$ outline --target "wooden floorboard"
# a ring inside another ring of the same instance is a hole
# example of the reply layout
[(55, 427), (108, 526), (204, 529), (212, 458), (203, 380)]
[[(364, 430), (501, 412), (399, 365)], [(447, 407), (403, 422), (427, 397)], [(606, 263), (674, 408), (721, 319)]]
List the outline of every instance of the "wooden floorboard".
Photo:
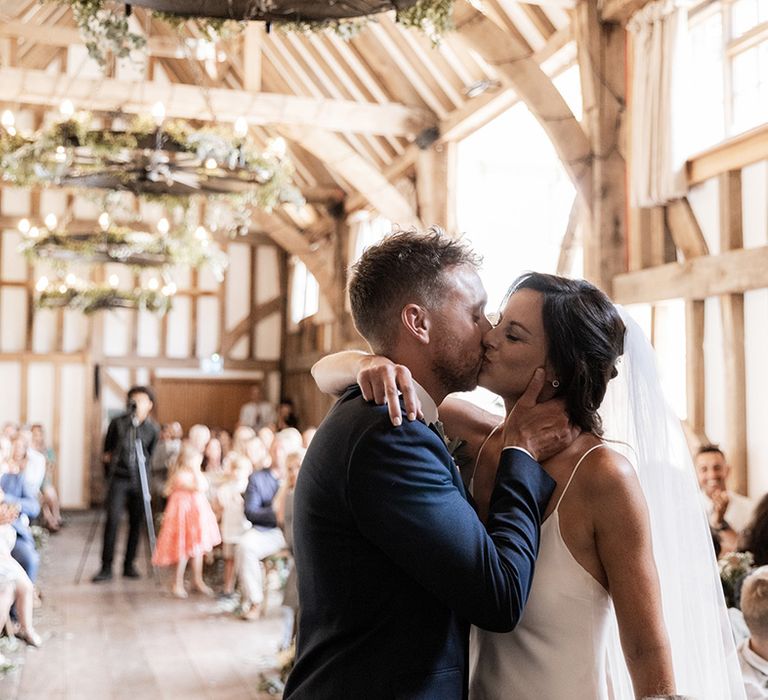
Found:
[[(39, 585), (45, 600), (36, 614), (36, 626), (45, 639), (42, 649), (21, 648), (9, 654), (18, 665), (0, 680), (1, 700), (108, 700), (166, 700), (234, 700), (269, 697), (257, 691), (261, 673), (274, 674), (277, 647), (281, 637), (280, 593), (273, 594), (266, 618), (256, 622), (244, 622), (224, 612), (217, 601), (194, 595), (180, 601), (165, 594), (162, 587), (146, 577), (136, 581), (117, 577), (111, 582), (93, 585), (88, 579), (99, 569), (100, 532), (89, 555), (80, 585), (73, 583), (94, 514), (74, 514), (62, 532), (50, 537), (44, 549)], [(145, 573), (147, 564), (143, 558), (138, 567)]]

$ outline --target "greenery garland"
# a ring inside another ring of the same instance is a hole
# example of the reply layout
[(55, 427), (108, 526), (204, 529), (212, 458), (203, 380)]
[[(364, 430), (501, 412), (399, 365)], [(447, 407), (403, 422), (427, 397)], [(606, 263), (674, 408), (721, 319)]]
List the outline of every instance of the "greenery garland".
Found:
[(140, 268), (147, 267), (159, 267), (188, 266), (196, 268), (208, 266), (218, 281), (222, 281), (228, 260), (226, 254), (211, 244), (206, 231), (192, 233), (184, 227), (180, 227), (166, 236), (110, 224), (106, 230), (96, 233), (72, 234), (44, 229), (43, 236), (35, 228), (23, 235), (20, 251), (30, 260), (51, 260), (59, 268), (66, 269), (67, 262), (97, 262), (120, 263)]
[(87, 314), (104, 309), (126, 308), (165, 313), (171, 308), (171, 295), (155, 290), (136, 289), (129, 291), (116, 289), (107, 285), (91, 283), (72, 285), (53, 283), (39, 293), (35, 302), (39, 308), (52, 309), (66, 307), (80, 310)]
[[(140, 116), (133, 118), (124, 131), (108, 131), (90, 128), (93, 121), (91, 113), (80, 112), (65, 120), (50, 125), (29, 136), (20, 135), (15, 129), (0, 128), (0, 165), (3, 179), (19, 186), (73, 182), (91, 175), (112, 173), (129, 189), (140, 189), (139, 177), (145, 177), (145, 172), (157, 166), (159, 175), (153, 185), (162, 189), (162, 177), (167, 176), (173, 183), (174, 167), (194, 177), (201, 186), (200, 194), (205, 194), (205, 185), (223, 197), (246, 198), (249, 204), (269, 211), (281, 202), (302, 203), (301, 196), (292, 184), (293, 168), (279, 148), (271, 147), (262, 153), (250, 140), (220, 126), (193, 127), (185, 120), (171, 120), (158, 127), (152, 119)], [(234, 192), (218, 191), (219, 183), (235, 184)], [(158, 165), (152, 161), (157, 155), (162, 156)]]
[[(108, 0), (44, 0), (70, 6), (76, 23), (80, 31), (89, 54), (101, 67), (105, 67), (109, 53), (118, 58), (126, 58), (145, 47), (146, 37), (130, 30), (127, 14), (123, 12), (110, 11)], [(455, 0), (419, 0), (413, 6), (396, 11), (396, 21), (406, 27), (418, 29), (428, 36), (434, 45), (438, 44), (443, 34), (454, 28), (451, 17)], [(367, 18), (353, 18), (348, 20), (338, 20), (290, 22), (275, 22), (271, 24), (283, 31), (312, 32), (329, 30), (346, 40), (356, 35), (366, 24)], [(247, 22), (205, 17), (197, 17), (195, 21), (208, 40), (214, 42), (227, 38), (242, 30)], [(153, 17), (179, 29), (191, 18), (150, 10)]]

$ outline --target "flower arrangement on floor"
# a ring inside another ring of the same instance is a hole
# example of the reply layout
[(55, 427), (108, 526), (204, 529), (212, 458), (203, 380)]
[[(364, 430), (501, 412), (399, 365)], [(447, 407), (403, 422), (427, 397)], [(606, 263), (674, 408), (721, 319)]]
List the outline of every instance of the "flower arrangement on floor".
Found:
[(302, 197), (291, 183), (293, 170), (285, 155), (285, 142), (276, 138), (265, 151), (260, 151), (247, 137), (247, 123), (239, 119), (233, 132), (220, 126), (195, 128), (183, 120), (163, 121), (164, 107), (159, 103), (160, 115), (153, 118), (139, 116), (132, 119), (124, 130), (108, 130), (93, 128), (94, 118), (89, 112), (80, 112), (28, 135), (21, 134), (12, 126), (0, 126), (0, 162), (4, 180), (18, 186), (41, 184), (122, 190), (159, 197), (181, 197), (199, 194), (248, 199), (249, 204), (269, 211), (282, 202), (302, 203)]
[[(364, 26), (367, 18), (385, 10), (395, 9), (397, 23), (421, 30), (436, 44), (440, 36), (453, 27), (451, 18), (454, 0), (371, 0), (354, 4), (297, 2), (283, 3), (278, 0), (205, 2), (183, 2), (167, 0), (136, 0), (132, 5), (151, 9), (153, 17), (179, 27), (187, 20), (194, 18), (199, 30), (212, 42), (240, 30), (248, 20), (261, 20), (285, 30), (302, 32), (332, 30), (344, 39), (352, 36)], [(46, 0), (71, 7), (74, 19), (80, 31), (90, 56), (104, 67), (110, 53), (119, 58), (129, 57), (146, 46), (146, 37), (131, 29), (129, 20), (130, 10), (118, 9), (123, 4), (106, 0)]]

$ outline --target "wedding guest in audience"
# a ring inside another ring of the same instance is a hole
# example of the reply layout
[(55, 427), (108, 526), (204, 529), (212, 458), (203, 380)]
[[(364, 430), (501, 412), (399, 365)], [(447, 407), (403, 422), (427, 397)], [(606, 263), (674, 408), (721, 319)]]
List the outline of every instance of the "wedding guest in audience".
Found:
[(167, 489), (168, 501), (152, 561), (156, 566), (167, 566), (176, 565), (176, 572), (171, 591), (177, 598), (187, 598), (187, 593), (184, 587), (184, 576), (188, 561), (192, 560), (193, 588), (205, 595), (212, 595), (212, 591), (205, 583), (202, 576), (203, 556), (222, 541), (214, 514), (206, 497), (207, 483), (201, 471), (202, 454), (189, 442), (183, 444), (172, 468)]
[(29, 522), (40, 514), (40, 503), (35, 492), (31, 491), (24, 477), (24, 470), (27, 464), (29, 445), (25, 436), (18, 434), (12, 443), (10, 457), (5, 463), (5, 469), (0, 479), (0, 488), (3, 502), (19, 506), (19, 514), (12, 524), (16, 534), (16, 540), (11, 552), (12, 556), (23, 568), (33, 583), (36, 581), (39, 564), (39, 556), (36, 550)]
[(46, 457), (43, 452), (37, 450), (33, 442), (33, 437), (31, 429), (25, 426), (16, 435), (23, 437), (28, 447), (25, 466), (23, 471), (24, 477), (31, 493), (38, 494), (40, 493), (47, 469)]
[(250, 401), (244, 404), (241, 408), (238, 421), (240, 426), (246, 426), (251, 428), (257, 432), (263, 427), (270, 426), (275, 423), (275, 411), (273, 406), (264, 396), (263, 388), (261, 384), (255, 384), (251, 389)]
[(195, 424), (189, 429), (187, 439), (201, 455), (203, 453), (205, 448), (211, 437), (211, 431), (207, 426), (200, 424)]
[[(274, 506), (277, 522), (283, 533), (288, 551), (293, 555), (293, 508), (295, 487), (298, 474), (305, 452), (304, 448), (287, 454), (285, 464), (286, 476), (275, 497)], [(296, 567), (292, 564), (285, 586), (283, 601), (283, 633), (280, 649), (287, 649), (292, 643), (294, 636), (296, 618), (299, 607)]]
[(222, 472), (223, 468), (223, 452), (221, 443), (218, 437), (212, 435), (203, 452), (203, 457), (202, 470), (208, 474), (216, 474)]
[(41, 507), (41, 516), (43, 524), (50, 532), (57, 532), (63, 524), (58, 496), (54, 483), (56, 464), (56, 456), (53, 449), (47, 442), (44, 427), (40, 424), (35, 424), (31, 426), (32, 445), (36, 451), (44, 455), (46, 462), (46, 472), (40, 489)]
[[(20, 564), (12, 557), (11, 552), (16, 540), (16, 532), (12, 524), (18, 518), (20, 506), (3, 501), (0, 504), (0, 629), (5, 628), (11, 611), (11, 607), (15, 604), (16, 615), (18, 619), (18, 629), (13, 634), (31, 646), (40, 647), (43, 640), (34, 628), (33, 611), (35, 594), (34, 585)], [(6, 665), (7, 659), (0, 653), (0, 666)]]
[(235, 572), (235, 549), (245, 531), (251, 526), (245, 515), (244, 493), (248, 485), (248, 480), (254, 468), (254, 459), (261, 459), (258, 450), (254, 451), (253, 443), (257, 443), (263, 453), (263, 445), (251, 428), (241, 426), (235, 431), (232, 450), (225, 461), (223, 473), (216, 490), (216, 500), (220, 517), (222, 541), (222, 556), (224, 560), (224, 579), (222, 593), (226, 597), (234, 594)]
[(721, 547), (721, 554), (726, 554), (735, 550), (740, 532), (749, 524), (754, 508), (753, 500), (727, 489), (726, 479), (731, 471), (723, 452), (717, 445), (703, 445), (695, 456), (695, 463), (702, 499), (711, 527), (718, 535)]
[(227, 455), (230, 451), (232, 447), (232, 437), (228, 430), (218, 428), (214, 428), (211, 432), (212, 438), (217, 438), (220, 444), (222, 456)]
[(150, 491), (153, 503), (161, 510), (165, 504), (163, 495), (169, 471), (169, 466), (179, 452), (183, 435), (183, 431), (180, 422), (165, 423), (161, 427), (158, 441), (150, 459)]
[(19, 425), (13, 422), (9, 421), (4, 423), (2, 429), (2, 435), (8, 439), (13, 440), (19, 430)]
[(276, 423), (276, 429), (278, 432), (287, 428), (297, 428), (299, 420), (296, 414), (293, 401), (289, 398), (282, 398), (277, 410)]
[(768, 698), (768, 566), (763, 566), (754, 570), (744, 581), (741, 594), (741, 608), (745, 622), (750, 632), (750, 637), (742, 642), (738, 648), (739, 657), (744, 681), (747, 700), (758, 700)]
[(753, 554), (754, 564), (757, 567), (768, 565), (768, 493), (758, 503), (754, 510), (754, 513), (751, 521), (743, 531), (739, 540), (738, 547), (739, 551), (747, 551)]
[(257, 432), (258, 437), (261, 439), (268, 452), (271, 448), (275, 437), (275, 431), (270, 427), (264, 427)]
[(273, 504), (282, 476), (285, 456), (289, 450), (279, 442), (287, 443), (288, 436), (279, 437), (289, 431), (299, 433), (293, 429), (288, 429), (275, 436), (271, 451), (271, 461), (268, 467), (257, 469), (251, 474), (244, 497), (245, 503), (245, 516), (253, 526), (242, 536), (236, 550), (236, 569), (243, 595), (243, 619), (256, 620), (260, 615), (263, 598), (263, 572), (261, 563), (263, 559), (276, 553), (286, 546), (285, 539), (281, 530), (278, 526)]

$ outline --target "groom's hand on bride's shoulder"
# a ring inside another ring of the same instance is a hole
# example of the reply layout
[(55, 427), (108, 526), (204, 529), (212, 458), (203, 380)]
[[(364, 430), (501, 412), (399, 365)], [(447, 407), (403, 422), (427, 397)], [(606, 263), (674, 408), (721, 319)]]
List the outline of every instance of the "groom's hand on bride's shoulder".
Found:
[(569, 422), (564, 400), (554, 399), (538, 404), (538, 398), (545, 384), (545, 371), (539, 367), (535, 372), (528, 386), (507, 417), (504, 426), (503, 438), (506, 447), (520, 447), (529, 452), (536, 461), (542, 463), (571, 444), (580, 431)]
[(357, 382), (361, 388), (363, 397), (366, 401), (373, 401), (379, 405), (387, 404), (389, 415), (393, 425), (398, 426), (402, 424), (402, 413), (398, 394), (402, 393), (405, 411), (409, 420), (414, 420), (418, 417), (423, 417), (421, 410), (421, 403), (417, 396), (411, 373), (408, 367), (393, 362), (384, 356), (371, 355), (361, 359), (357, 376)]

